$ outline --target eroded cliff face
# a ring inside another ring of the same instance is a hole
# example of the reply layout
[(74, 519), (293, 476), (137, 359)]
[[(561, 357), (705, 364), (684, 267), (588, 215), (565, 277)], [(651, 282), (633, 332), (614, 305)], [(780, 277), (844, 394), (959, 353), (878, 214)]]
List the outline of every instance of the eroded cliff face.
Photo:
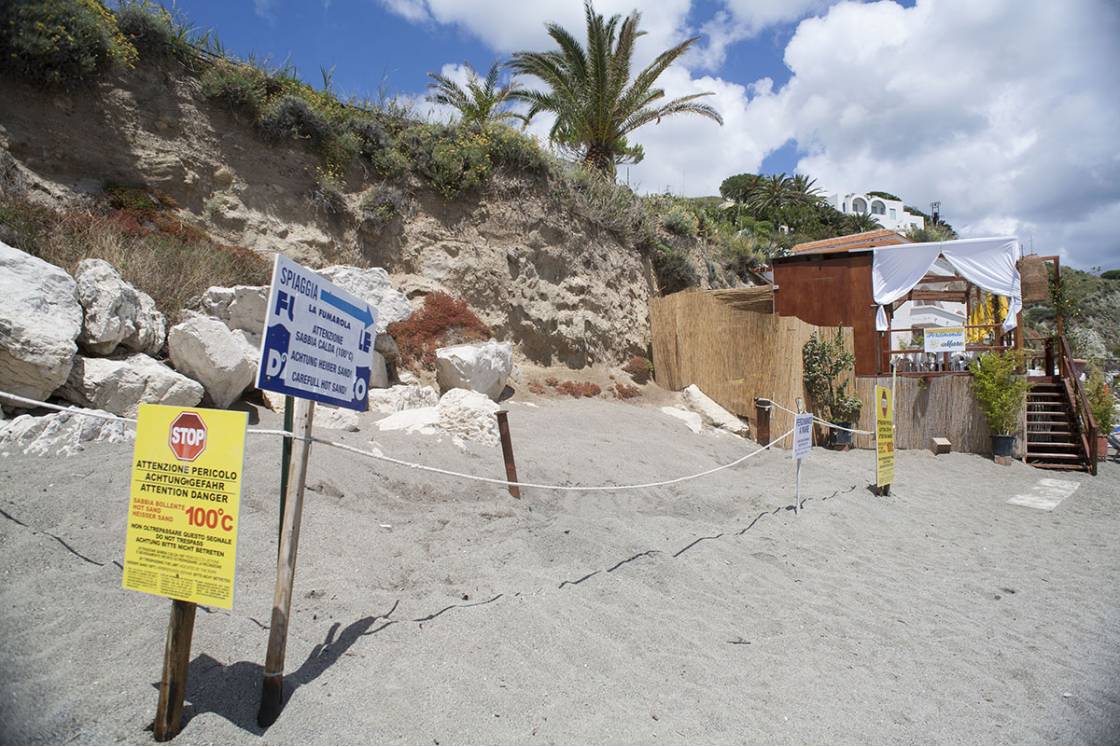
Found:
[[(355, 166), (344, 178), (341, 204), (327, 211), (314, 198), (321, 157), (297, 143), (267, 144), (250, 124), (203, 98), (196, 79), (149, 68), (124, 73), (80, 92), (51, 92), (0, 76), (0, 188), (60, 207), (92, 204), (109, 184), (144, 186), (175, 201), (182, 216), (223, 241), (266, 253), (281, 252), (313, 267), (336, 263), (385, 267), (415, 304), (428, 292), (443, 290), (466, 299), (501, 339), (514, 342), (519, 353), (537, 363), (579, 367), (595, 363), (615, 364), (646, 350), (649, 336), (648, 301), (655, 285), (648, 260), (609, 232), (566, 209), (544, 178), (498, 172), (482, 190), (448, 201), (411, 176), (388, 185)], [(384, 190), (398, 190), (403, 199), (401, 213), (387, 222), (366, 220), (362, 207), (365, 198)]]

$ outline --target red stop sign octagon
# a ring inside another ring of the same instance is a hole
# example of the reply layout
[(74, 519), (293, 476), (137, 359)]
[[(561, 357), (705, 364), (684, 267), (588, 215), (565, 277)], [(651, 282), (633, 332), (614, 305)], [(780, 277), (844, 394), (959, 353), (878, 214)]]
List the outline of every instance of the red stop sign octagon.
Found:
[(202, 418), (195, 412), (182, 412), (171, 424), (169, 434), (169, 447), (178, 460), (191, 462), (198, 458), (204, 451), (206, 444), (207, 430)]

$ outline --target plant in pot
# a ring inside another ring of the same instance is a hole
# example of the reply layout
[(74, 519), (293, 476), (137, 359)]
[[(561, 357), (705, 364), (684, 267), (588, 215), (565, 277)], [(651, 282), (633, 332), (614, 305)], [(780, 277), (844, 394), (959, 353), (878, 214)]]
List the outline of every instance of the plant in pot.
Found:
[[(854, 354), (845, 347), (842, 330), (837, 328), (835, 336), (829, 337), (815, 331), (803, 348), (804, 383), (811, 402), (820, 415), (832, 423), (845, 428), (851, 428), (853, 423), (858, 420), (862, 405), (861, 401), (847, 392), (849, 378), (854, 372)], [(829, 445), (835, 447), (847, 447), (851, 442), (851, 432), (830, 427)]]
[(1009, 351), (1000, 353), (987, 353), (979, 356), (970, 363), (969, 369), (972, 376), (972, 391), (988, 423), (991, 433), (993, 455), (997, 457), (1011, 457), (1016, 433), (1019, 428), (1021, 415), (1025, 406), (1026, 398), (1030, 385), (1025, 376), (1019, 375), (1020, 359), (1015, 353)]
[(1086, 394), (1097, 432), (1097, 442), (1096, 446), (1098, 458), (1106, 458), (1108, 449), (1108, 434), (1112, 432), (1115, 425), (1115, 401), (1104, 375), (1099, 367), (1092, 366), (1086, 386)]

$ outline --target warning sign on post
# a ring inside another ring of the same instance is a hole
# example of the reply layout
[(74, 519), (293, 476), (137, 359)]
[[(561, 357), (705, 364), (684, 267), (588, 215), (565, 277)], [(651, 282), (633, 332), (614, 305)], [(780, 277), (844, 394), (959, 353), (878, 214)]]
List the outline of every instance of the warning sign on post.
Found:
[(894, 451), (893, 402), (893, 393), (889, 388), (877, 385), (874, 389), (874, 397), (876, 417), (876, 486), (881, 487), (889, 485), (894, 481)]
[(240, 412), (146, 404), (140, 406), (133, 461), (122, 587), (175, 599), (226, 608), (232, 607), (239, 505), (248, 414)]
[(367, 303), (334, 285), (321, 276), (281, 255), (276, 255), (262, 344), (257, 386), (261, 389), (313, 400), (359, 411), (368, 410), (368, 390), (372, 361), (372, 347), (376, 332), (376, 310)]

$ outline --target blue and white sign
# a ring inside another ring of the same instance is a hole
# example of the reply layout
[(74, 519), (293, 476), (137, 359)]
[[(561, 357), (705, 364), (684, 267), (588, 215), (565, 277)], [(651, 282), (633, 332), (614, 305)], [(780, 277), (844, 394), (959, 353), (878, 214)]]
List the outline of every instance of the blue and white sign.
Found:
[(284, 256), (276, 255), (261, 350), (257, 388), (312, 400), (360, 411), (368, 410), (368, 390), (372, 358), (372, 348), (376, 333), (376, 310), (366, 303)]

